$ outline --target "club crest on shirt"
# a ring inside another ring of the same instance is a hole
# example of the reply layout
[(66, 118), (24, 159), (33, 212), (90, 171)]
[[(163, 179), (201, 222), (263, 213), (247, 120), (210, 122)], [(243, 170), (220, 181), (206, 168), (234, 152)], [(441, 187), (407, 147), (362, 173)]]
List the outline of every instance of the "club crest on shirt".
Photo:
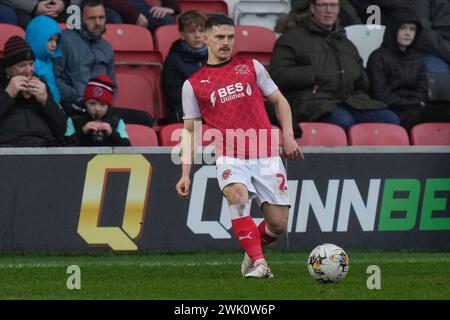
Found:
[(222, 174), (222, 180), (227, 180), (232, 174), (231, 169), (227, 169), (223, 171)]
[(238, 64), (234, 69), (234, 70), (236, 74), (245, 75), (249, 73), (250, 71), (250, 69), (248, 65), (244, 64)]

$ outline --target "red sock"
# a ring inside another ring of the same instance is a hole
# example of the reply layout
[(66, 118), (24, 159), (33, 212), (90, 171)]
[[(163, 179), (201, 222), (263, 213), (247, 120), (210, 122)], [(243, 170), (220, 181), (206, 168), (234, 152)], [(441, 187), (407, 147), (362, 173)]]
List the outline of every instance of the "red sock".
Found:
[(261, 240), (261, 245), (264, 246), (269, 244), (275, 242), (278, 238), (275, 234), (270, 232), (268, 233), (266, 225), (266, 220), (264, 220), (259, 224), (258, 228)]
[(234, 233), (236, 237), (239, 241), (241, 245), (252, 261), (254, 262), (260, 259), (264, 259), (261, 244), (261, 240), (260, 235), (258, 229), (251, 216), (247, 216), (240, 218), (231, 220)]

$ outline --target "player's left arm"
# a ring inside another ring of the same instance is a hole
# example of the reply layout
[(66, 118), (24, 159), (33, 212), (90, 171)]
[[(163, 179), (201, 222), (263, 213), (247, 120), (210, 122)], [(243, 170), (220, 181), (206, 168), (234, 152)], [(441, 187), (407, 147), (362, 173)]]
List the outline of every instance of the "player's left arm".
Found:
[(279, 90), (277, 90), (272, 93), (266, 97), (275, 108), (276, 116), (280, 124), (282, 132), (283, 146), (283, 152), (285, 156), (289, 159), (304, 158), (303, 154), (300, 148), (295, 140), (293, 131), (292, 122), (292, 116), (290, 107), (288, 102)]

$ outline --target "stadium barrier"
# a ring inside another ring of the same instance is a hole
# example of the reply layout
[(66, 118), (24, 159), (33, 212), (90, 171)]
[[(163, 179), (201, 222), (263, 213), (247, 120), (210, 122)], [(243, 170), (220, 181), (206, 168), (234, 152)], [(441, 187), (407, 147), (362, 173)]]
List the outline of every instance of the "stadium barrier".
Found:
[[(172, 162), (173, 156), (169, 147), (146, 148), (24, 148), (0, 148), (0, 252), (60, 252), (149, 251), (223, 250), (238, 249), (239, 245), (232, 235), (231, 226), (226, 204), (219, 191), (214, 165), (194, 165), (192, 180), (192, 194), (188, 200), (179, 199), (174, 188), (179, 178), (180, 167)], [(338, 147), (332, 148), (304, 147), (305, 160), (287, 162), (287, 181), (279, 181), (280, 185), (287, 184), (293, 205), (290, 209), (288, 232), (273, 249), (310, 249), (321, 243), (331, 242), (346, 248), (377, 249), (424, 249), (450, 250), (450, 147)], [(256, 221), (262, 217), (254, 200), (252, 214)]]

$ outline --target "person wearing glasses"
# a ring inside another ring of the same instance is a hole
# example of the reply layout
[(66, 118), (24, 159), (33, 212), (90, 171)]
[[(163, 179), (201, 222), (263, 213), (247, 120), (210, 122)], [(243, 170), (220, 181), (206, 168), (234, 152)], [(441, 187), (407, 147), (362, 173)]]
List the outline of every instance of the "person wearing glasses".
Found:
[[(309, 8), (312, 0), (291, 0), (291, 11), (288, 15), (284, 15), (280, 17), (277, 21), (275, 26), (274, 31), (278, 33), (284, 33), (288, 29), (298, 24), (305, 17), (309, 16), (310, 10)], [(351, 25), (363, 23), (358, 14), (358, 13), (352, 3), (350, 3), (350, 0), (340, 0), (340, 9), (339, 16), (340, 24), (344, 27)]]
[(310, 7), (310, 14), (296, 26), (287, 30), (276, 42), (269, 71), (272, 77), (290, 103), (295, 123), (302, 122), (324, 122), (338, 125), (346, 130), (356, 123), (377, 122), (399, 124), (399, 118), (385, 103), (370, 99), (368, 92), (368, 78), (365, 73), (362, 60), (358, 53), (357, 49), (346, 36), (344, 30), (340, 25), (338, 18), (340, 7), (339, 0), (312, 0)]

